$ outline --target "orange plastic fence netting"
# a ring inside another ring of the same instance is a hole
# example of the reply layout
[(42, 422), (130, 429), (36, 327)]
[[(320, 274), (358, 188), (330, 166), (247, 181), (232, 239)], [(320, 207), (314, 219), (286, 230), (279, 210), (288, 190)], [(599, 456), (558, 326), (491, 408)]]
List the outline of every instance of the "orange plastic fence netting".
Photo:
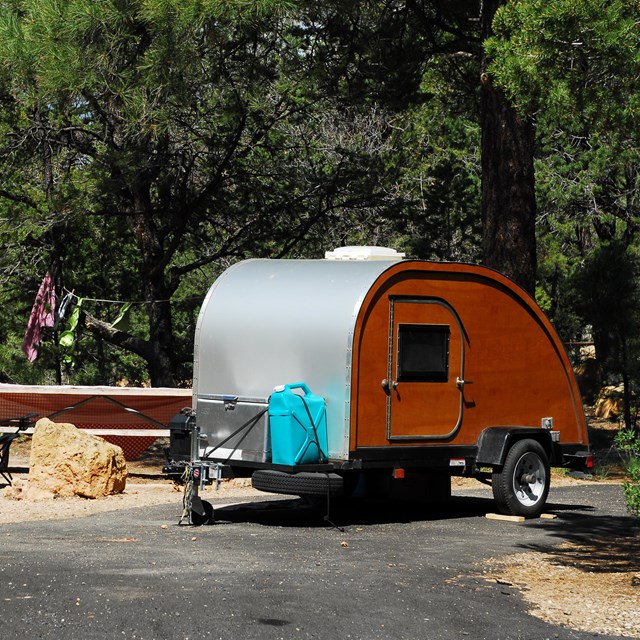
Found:
[[(36, 414), (33, 420), (48, 417), (55, 422), (70, 423), (81, 429), (103, 428), (116, 429), (140, 429), (167, 428), (171, 418), (185, 407), (190, 406), (192, 393), (190, 389), (138, 388), (67, 386), (29, 386), (0, 384), (0, 421), (18, 418), (28, 414)], [(127, 460), (135, 460), (156, 441), (155, 437), (104, 435), (106, 440), (121, 447)]]

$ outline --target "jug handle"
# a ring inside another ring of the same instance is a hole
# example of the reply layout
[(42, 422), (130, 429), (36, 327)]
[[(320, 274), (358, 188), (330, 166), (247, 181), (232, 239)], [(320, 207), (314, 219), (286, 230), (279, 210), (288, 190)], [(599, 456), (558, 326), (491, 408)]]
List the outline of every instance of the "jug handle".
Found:
[(303, 382), (297, 382), (285, 385), (285, 388), (290, 390), (295, 389), (301, 389), (304, 391), (304, 395), (312, 395), (312, 393), (308, 386)]

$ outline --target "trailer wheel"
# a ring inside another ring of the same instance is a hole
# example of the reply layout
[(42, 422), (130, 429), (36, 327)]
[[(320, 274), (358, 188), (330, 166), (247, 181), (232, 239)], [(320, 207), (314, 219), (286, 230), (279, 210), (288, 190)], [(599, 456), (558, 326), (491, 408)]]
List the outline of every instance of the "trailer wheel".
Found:
[(303, 472), (294, 474), (273, 470), (256, 470), (252, 476), (252, 486), (256, 489), (267, 492), (303, 496), (326, 496), (328, 492), (333, 496), (342, 495), (344, 482), (342, 477), (335, 473)]
[(548, 495), (550, 480), (550, 466), (546, 452), (540, 443), (531, 439), (524, 439), (516, 442), (508, 451), (502, 470), (492, 474), (492, 486), (494, 498), (500, 511), (506, 514), (534, 517), (540, 514), (545, 504)]
[(193, 508), (190, 515), (191, 524), (195, 526), (200, 526), (208, 524), (214, 520), (214, 509), (211, 503), (201, 499), (197, 508)]

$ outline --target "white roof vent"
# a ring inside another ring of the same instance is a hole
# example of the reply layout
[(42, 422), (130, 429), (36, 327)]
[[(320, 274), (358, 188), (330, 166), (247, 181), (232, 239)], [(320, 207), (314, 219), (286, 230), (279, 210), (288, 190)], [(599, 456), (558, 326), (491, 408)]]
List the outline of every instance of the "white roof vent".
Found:
[(325, 252), (325, 259), (330, 260), (401, 260), (405, 257), (405, 253), (398, 253), (395, 249), (375, 246), (347, 246), (334, 249), (335, 250)]

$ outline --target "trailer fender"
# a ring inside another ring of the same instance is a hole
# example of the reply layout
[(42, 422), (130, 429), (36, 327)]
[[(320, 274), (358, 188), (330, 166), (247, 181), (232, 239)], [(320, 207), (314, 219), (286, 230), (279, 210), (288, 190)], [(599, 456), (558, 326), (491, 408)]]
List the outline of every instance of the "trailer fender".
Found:
[(476, 465), (479, 467), (484, 466), (499, 467), (504, 464), (508, 451), (516, 441), (528, 438), (537, 441), (542, 445), (550, 460), (555, 457), (551, 433), (546, 429), (518, 426), (495, 426), (486, 428), (482, 431), (479, 437), (477, 447)]

